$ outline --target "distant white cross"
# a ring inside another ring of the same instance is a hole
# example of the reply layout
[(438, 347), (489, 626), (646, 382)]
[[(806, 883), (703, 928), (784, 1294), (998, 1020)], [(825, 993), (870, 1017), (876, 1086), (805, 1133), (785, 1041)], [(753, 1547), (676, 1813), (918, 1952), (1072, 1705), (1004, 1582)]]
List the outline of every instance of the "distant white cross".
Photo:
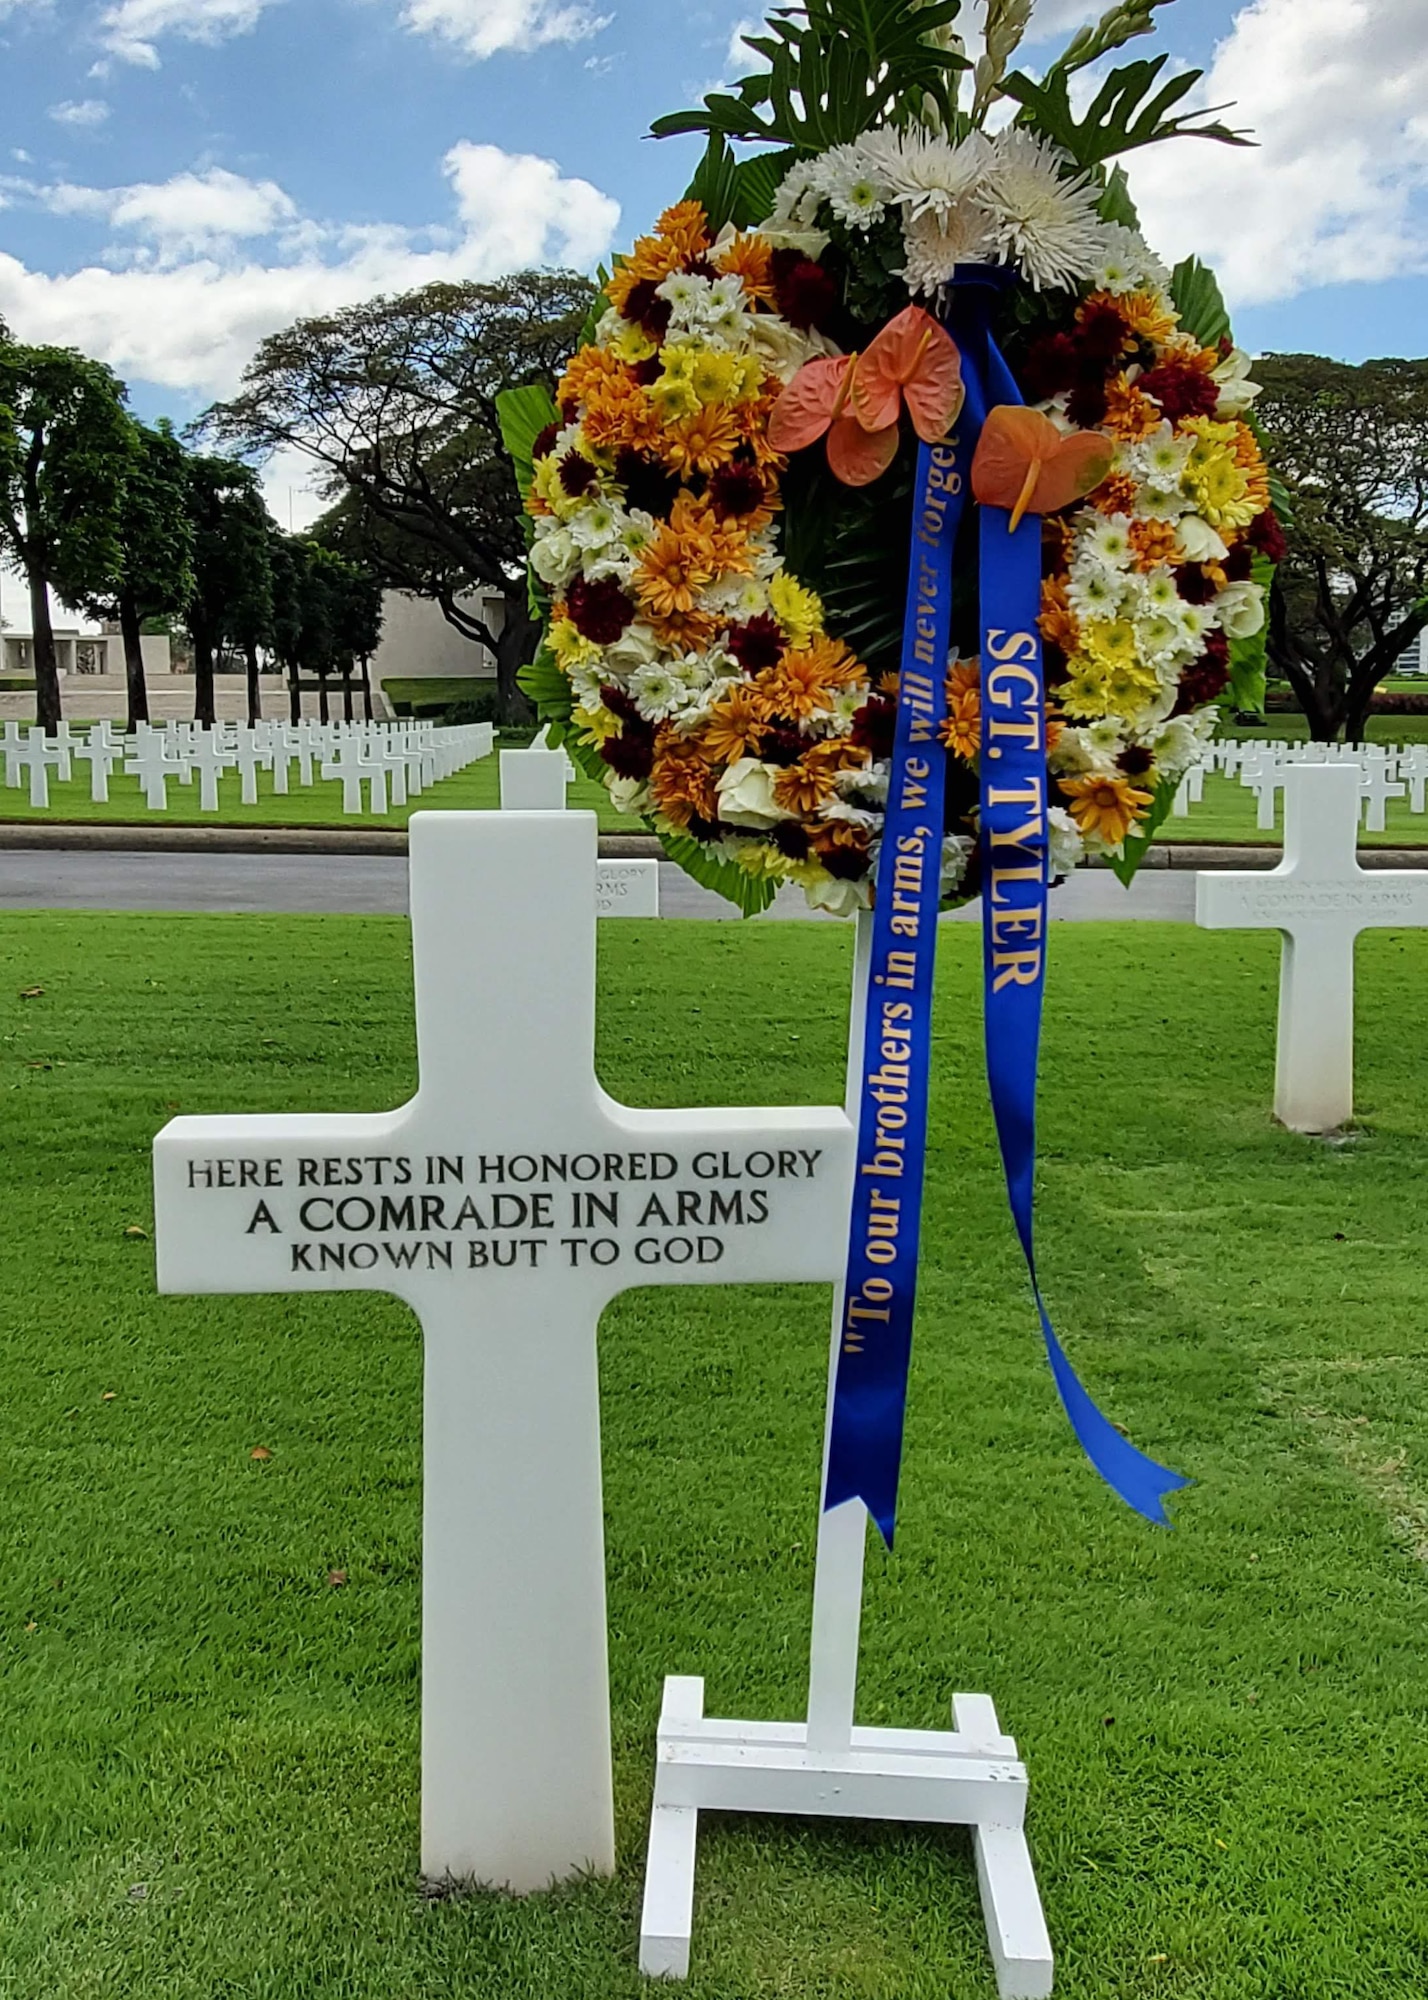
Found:
[(1365, 826), (1368, 831), (1381, 832), (1386, 831), (1386, 803), (1391, 798), (1402, 798), (1405, 794), (1404, 783), (1393, 781), (1391, 775), (1395, 765), (1386, 757), (1369, 757), (1361, 767), (1360, 795), (1365, 805)]
[(179, 760), (169, 755), (169, 742), (163, 733), (146, 730), (138, 734), (126, 754), (124, 766), (125, 774), (139, 777), (148, 809), (162, 811), (167, 809), (166, 780), (180, 775), (181, 767)]
[(219, 782), (223, 773), (234, 768), (236, 753), (227, 747), (226, 731), (220, 726), (216, 728), (196, 730), (184, 760), (190, 770), (198, 773), (200, 788), (200, 811), (216, 813), (219, 809)]
[(1276, 822), (1276, 806), (1277, 794), (1284, 784), (1284, 770), (1272, 754), (1260, 753), (1252, 758), (1246, 757), (1243, 761), (1240, 774), (1241, 785), (1254, 790), (1257, 803), (1256, 825), (1259, 830), (1273, 830)]
[(502, 749), (499, 754), (499, 792), (501, 808), (505, 810), (559, 810), (564, 808), (572, 769), (563, 748), (552, 749), (539, 742), (524, 750)]
[(1408, 748), (1400, 760), (1400, 777), (1407, 782), (1410, 812), (1420, 816), (1425, 811), (1425, 783), (1428, 779), (1428, 744), (1416, 743)]
[(159, 1281), (164, 1292), (391, 1291), (414, 1307), (425, 1332), (423, 1587), (422, 1871), (530, 1891), (583, 1870), (610, 1871), (613, 1845), (596, 1331), (603, 1306), (632, 1285), (832, 1280), (845, 1258), (853, 1128), (843, 1108), (630, 1110), (605, 1093), (594, 1074), (596, 822), (592, 814), (421, 813), (411, 820), (411, 898), (420, 1086), (396, 1113), (175, 1119), (155, 1140)]
[(361, 814), (363, 807), (362, 786), (365, 779), (369, 785), (370, 810), (373, 815), (386, 815), (387, 805), (386, 764), (380, 757), (369, 754), (356, 733), (346, 735), (341, 739), (334, 759), (321, 765), (324, 780), (340, 779), (343, 787), (343, 810), (345, 814)]
[(1260, 872), (1201, 872), (1197, 877), (1197, 922), (1206, 928), (1279, 929), (1282, 937), (1275, 1114), (1291, 1130), (1329, 1132), (1350, 1120), (1353, 1109), (1354, 944), (1365, 928), (1407, 928), (1428, 925), (1428, 870), (1362, 870), (1356, 857), (1361, 772), (1356, 764), (1304, 765), (1285, 773), (1286, 817), (1283, 859), (1275, 870)]
[(124, 747), (111, 739), (107, 730), (96, 725), (85, 742), (76, 742), (71, 746), (74, 759), (90, 763), (91, 801), (97, 803), (107, 803), (109, 798), (109, 774), (114, 765), (124, 759)]
[(67, 753), (56, 738), (48, 737), (42, 728), (29, 728), (25, 743), (19, 754), (19, 766), (29, 774), (29, 804), (36, 809), (47, 809), (49, 805), (48, 774), (52, 768), (58, 773), (67, 766)]
[(258, 803), (258, 771), (272, 761), (270, 755), (259, 742), (251, 727), (239, 726), (236, 732), (235, 746), (231, 754), (234, 766), (239, 772), (241, 783), (240, 802), (250, 806)]

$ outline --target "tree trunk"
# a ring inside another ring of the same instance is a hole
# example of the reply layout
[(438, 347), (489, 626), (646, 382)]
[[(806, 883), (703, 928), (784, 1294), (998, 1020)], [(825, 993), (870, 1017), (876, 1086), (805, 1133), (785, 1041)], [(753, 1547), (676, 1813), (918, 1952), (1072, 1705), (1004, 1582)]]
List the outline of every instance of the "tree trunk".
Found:
[(33, 646), (36, 687), (36, 722), (48, 735), (55, 736), (61, 717), (61, 700), (56, 652), (46, 579), (31, 567), (27, 572), (32, 619)]
[(205, 617), (200, 613), (191, 617), (190, 630), (193, 648), (195, 685), (194, 718), (201, 726), (212, 728), (215, 722), (214, 655), (212, 635)]
[(150, 719), (139, 616), (137, 606), (131, 593), (125, 591), (118, 600), (118, 612), (124, 651), (127, 691), (127, 730), (132, 733), (140, 723), (148, 723)]
[(249, 640), (245, 648), (245, 663), (248, 717), (248, 727), (255, 727), (262, 719), (262, 709), (258, 654), (256, 644)]
[(318, 677), (319, 685), (319, 712), (320, 720), (325, 724), (330, 721), (327, 669), (319, 669)]
[(364, 710), (364, 720), (368, 723), (374, 721), (370, 669), (370, 656), (364, 655), (361, 660), (361, 681)]
[(354, 720), (353, 709), (353, 688), (351, 670), (351, 661), (347, 659), (344, 663), (342, 678), (344, 721), (349, 724)]
[(294, 664), (289, 666), (288, 677), (290, 720), (295, 725), (301, 722), (302, 716), (300, 677), (300, 668)]
[(534, 709), (517, 683), (517, 672), (534, 657), (540, 628), (538, 621), (531, 617), (523, 589), (503, 597), (505, 613), (501, 632), (497, 635), (496, 662), (497, 693), (496, 720), (502, 726), (520, 725), (534, 720)]

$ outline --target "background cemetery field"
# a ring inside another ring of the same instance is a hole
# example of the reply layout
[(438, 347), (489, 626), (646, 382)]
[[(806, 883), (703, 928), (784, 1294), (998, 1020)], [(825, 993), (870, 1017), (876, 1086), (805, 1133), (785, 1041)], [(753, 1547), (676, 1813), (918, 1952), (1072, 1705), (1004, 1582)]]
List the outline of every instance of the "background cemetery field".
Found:
[[(414, 810), (496, 810), (499, 805), (499, 758), (494, 753), (431, 787), (402, 807), (389, 804), (385, 817), (344, 815), (342, 786), (339, 781), (316, 779), (311, 789), (300, 786), (295, 767), (286, 797), (273, 794), (271, 773), (259, 772), (257, 804), (241, 804), (239, 778), (231, 770), (221, 779), (218, 813), (201, 812), (197, 779), (189, 787), (169, 779), (166, 811), (149, 812), (139, 779), (117, 769), (110, 775), (108, 804), (92, 802), (88, 770), (77, 763), (68, 783), (49, 775), (49, 809), (32, 808), (27, 789), (0, 787), (0, 825), (8, 821), (210, 825), (260, 826), (403, 827)], [(567, 792), (568, 806), (596, 811), (603, 831), (641, 831), (640, 822), (616, 813), (602, 787), (579, 773)]]
[[(0, 1185), (10, 1253), (0, 1266), (0, 1355), (9, 1473), (0, 1490), (0, 1991), (7, 1999), (370, 2000), (458, 1993), (472, 2000), (639, 2000), (635, 1947), (655, 1716), (666, 1671), (706, 1673), (713, 1712), (781, 1716), (802, 1712), (827, 1297), (816, 1287), (630, 1294), (610, 1312), (602, 1336), (620, 1877), (535, 1899), (423, 1900), (416, 1871), (420, 1355), (415, 1322), (384, 1299), (157, 1299), (150, 1230), (148, 1141), (172, 1112), (388, 1108), (414, 1084), (406, 926), (387, 920), (32, 916), (0, 923)], [(1416, 1044), (1428, 935), (1369, 934), (1360, 945), (1360, 1131), (1339, 1146), (1289, 1136), (1269, 1122), (1278, 940), (1145, 925), (1057, 927), (1043, 1102), (1042, 1272), (1060, 1329), (1098, 1394), (1139, 1441), (1197, 1477), (1169, 1534), (1126, 1514), (1084, 1466), (1055, 1403), (993, 1159), (978, 1044), (977, 936), (952, 927), (943, 942), (924, 1286), (897, 1557), (872, 1560), (861, 1718), (938, 1726), (953, 1687), (989, 1690), (1031, 1765), (1033, 1846), (1067, 2000), (1418, 2000), (1428, 1979), (1424, 1610), (1428, 1512), (1424, 1133), (1428, 1078)], [(993, 1990), (965, 1834), (714, 1818), (703, 1830), (690, 2000), (989, 2000)], [(602, 925), (600, 1059), (608, 1087), (638, 1104), (839, 1100), (850, 939), (842, 926)]]
[[(1283, 839), (1284, 799), (1282, 790), (1276, 796), (1275, 831), (1258, 828), (1256, 793), (1233, 779), (1206, 772), (1202, 800), (1183, 817), (1172, 814), (1162, 824), (1156, 836), (1158, 842), (1257, 844), (1277, 848)], [(1385, 809), (1386, 825), (1384, 832), (1371, 831), (1360, 824), (1359, 846), (1404, 847), (1428, 844), (1428, 814), (1413, 814), (1407, 798), (1387, 800)]]

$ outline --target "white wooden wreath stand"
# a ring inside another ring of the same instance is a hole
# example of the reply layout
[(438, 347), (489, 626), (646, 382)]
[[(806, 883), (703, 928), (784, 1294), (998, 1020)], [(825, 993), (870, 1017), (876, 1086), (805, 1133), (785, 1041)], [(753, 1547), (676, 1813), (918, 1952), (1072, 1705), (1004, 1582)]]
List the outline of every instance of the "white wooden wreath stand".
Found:
[[(950, 1731), (858, 1727), (853, 1725), (867, 1525), (866, 1508), (858, 1499), (821, 1515), (817, 1540), (807, 1723), (720, 1720), (705, 1716), (702, 1677), (667, 1676), (657, 1739), (657, 1769), (641, 1924), (640, 1971), (653, 1977), (684, 1978), (689, 1968), (698, 1816), (702, 1810), (812, 1815), (969, 1826), (973, 1830), (978, 1881), (1000, 2000), (1042, 2000), (1052, 1992), (1053, 1958), (1025, 1835), (1026, 1772), (987, 1695), (955, 1694)], [(858, 919), (847, 1095), (848, 1114), (856, 1120), (872, 920)], [(834, 1296), (824, 1462), (843, 1316), (841, 1296)]]

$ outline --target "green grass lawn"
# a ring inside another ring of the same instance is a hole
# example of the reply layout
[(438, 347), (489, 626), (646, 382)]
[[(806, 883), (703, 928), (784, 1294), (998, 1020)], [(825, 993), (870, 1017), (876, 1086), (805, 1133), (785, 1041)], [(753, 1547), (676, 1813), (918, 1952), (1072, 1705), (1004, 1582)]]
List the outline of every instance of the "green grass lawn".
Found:
[[(1202, 802), (1183, 817), (1169, 816), (1156, 834), (1159, 841), (1190, 842), (1262, 843), (1277, 846), (1282, 838), (1284, 818), (1283, 792), (1276, 798), (1276, 829), (1273, 833), (1257, 828), (1257, 803), (1254, 791), (1234, 780), (1207, 773), (1204, 783)], [(1428, 813), (1412, 814), (1407, 796), (1387, 802), (1385, 832), (1377, 833), (1360, 828), (1359, 841), (1364, 846), (1413, 846), (1428, 843)]]
[[(1238, 740), (1264, 740), (1305, 741), (1309, 739), (1308, 721), (1301, 712), (1271, 713), (1263, 723), (1239, 725), (1227, 720), (1222, 721), (1218, 733), (1223, 737)], [(1368, 740), (1374, 743), (1397, 744), (1428, 740), (1428, 715), (1371, 715), (1367, 721)], [(1411, 691), (1422, 693), (1428, 692), (1428, 684), (1420, 682)]]
[[(15, 790), (0, 785), (0, 823), (23, 820), (161, 824), (212, 824), (266, 826), (404, 827), (412, 812), (426, 809), (475, 810), (496, 809), (499, 803), (499, 762), (495, 753), (427, 790), (403, 807), (390, 807), (386, 817), (343, 815), (341, 782), (317, 778), (310, 789), (299, 785), (296, 763), (290, 770), (290, 793), (283, 798), (272, 794), (270, 773), (258, 773), (259, 802), (249, 807), (241, 804), (239, 777), (230, 772), (220, 781), (218, 814), (200, 812), (198, 778), (187, 788), (169, 779), (165, 812), (149, 812), (138, 779), (111, 771), (108, 804), (91, 801), (88, 765), (76, 764), (68, 784), (49, 777), (49, 808), (43, 812), (30, 806), (27, 781)], [(603, 787), (578, 773), (567, 793), (568, 806), (597, 811), (602, 829), (628, 832), (641, 830), (640, 822), (615, 812)]]
[[(705, 1673), (714, 1712), (788, 1717), (802, 1705), (828, 1306), (820, 1287), (627, 1294), (601, 1331), (620, 1873), (540, 1898), (425, 1901), (417, 1884), (420, 1338), (404, 1308), (373, 1297), (160, 1300), (153, 1288), (148, 1161), (150, 1137), (172, 1112), (387, 1108), (414, 1084), (406, 927), (389, 920), (30, 915), (0, 920), (0, 1179), (10, 1252), (0, 1267), (0, 1369), (8, 1450), (0, 1498), (0, 1993), (8, 2000), (638, 2000), (635, 1953), (654, 1726), (665, 1672)], [(1144, 925), (1057, 927), (1043, 1092), (1041, 1262), (1052, 1313), (1091, 1386), (1140, 1443), (1196, 1478), (1167, 1533), (1131, 1517), (1085, 1467), (1056, 1405), (994, 1163), (977, 1040), (977, 938), (954, 928), (943, 939), (925, 1265), (897, 1554), (871, 1560), (861, 1718), (938, 1726), (954, 1687), (991, 1691), (1032, 1772), (1030, 1832), (1067, 2000), (1419, 2000), (1428, 1984), (1428, 1891), (1421, 1866), (1428, 1799), (1428, 1262), (1428, 1074), (1412, 1033), (1428, 974), (1428, 936), (1370, 933), (1360, 946), (1360, 1130), (1334, 1146), (1284, 1133), (1270, 1123), (1275, 941)], [(711, 1817), (702, 1834), (691, 2000), (990, 2000), (993, 1991), (965, 1834)], [(839, 1100), (850, 937), (841, 927), (621, 923), (601, 928), (600, 1063), (608, 1087), (635, 1104)]]

